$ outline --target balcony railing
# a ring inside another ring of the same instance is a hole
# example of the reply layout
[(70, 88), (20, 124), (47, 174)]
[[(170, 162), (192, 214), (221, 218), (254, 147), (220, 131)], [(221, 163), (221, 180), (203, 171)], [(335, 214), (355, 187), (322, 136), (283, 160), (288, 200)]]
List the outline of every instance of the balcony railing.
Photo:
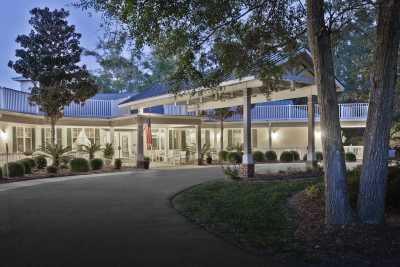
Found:
[[(125, 115), (127, 112), (119, 108), (118, 105), (121, 99), (117, 100), (104, 100), (88, 99), (84, 105), (73, 103), (69, 105), (64, 108), (64, 116), (69, 117), (76, 117), (99, 118), (110, 118)], [(0, 109), (8, 111), (38, 115), (43, 115), (44, 113), (40, 111), (39, 106), (34, 104), (32, 106), (29, 101), (29, 94), (23, 92), (10, 89), (6, 88), (0, 88)]]
[[(308, 110), (307, 105), (257, 105), (251, 110), (252, 120), (255, 121), (307, 121), (307, 112)], [(368, 112), (368, 103), (351, 103), (349, 104), (339, 104), (339, 114), (342, 121), (366, 120)], [(165, 113), (169, 115), (187, 115), (189, 114), (185, 109), (176, 107), (177, 108), (171, 108), (165, 109)], [(227, 121), (241, 121), (243, 118), (242, 114), (235, 114), (232, 116), (225, 120)], [(315, 111), (316, 120), (320, 120), (320, 113), (319, 106), (316, 104)]]
[[(128, 110), (119, 108), (118, 105), (121, 99), (115, 100), (103, 100), (89, 99), (82, 105), (73, 103), (64, 109), (64, 116), (70, 117), (105, 118), (111, 118), (128, 114)], [(255, 121), (307, 121), (307, 105), (256, 105), (252, 110), (252, 119)], [(38, 106), (29, 104), (29, 94), (22, 92), (6, 88), (0, 88), (0, 110), (39, 115), (43, 115)], [(351, 103), (349, 104), (340, 104), (339, 109), (340, 119), (343, 121), (366, 120), (368, 112), (368, 103)], [(194, 112), (187, 112), (186, 106), (164, 105), (164, 114), (169, 115), (185, 115), (194, 116)], [(236, 114), (226, 120), (228, 121), (242, 121), (242, 114)], [(319, 120), (319, 106), (316, 104), (316, 119)]]

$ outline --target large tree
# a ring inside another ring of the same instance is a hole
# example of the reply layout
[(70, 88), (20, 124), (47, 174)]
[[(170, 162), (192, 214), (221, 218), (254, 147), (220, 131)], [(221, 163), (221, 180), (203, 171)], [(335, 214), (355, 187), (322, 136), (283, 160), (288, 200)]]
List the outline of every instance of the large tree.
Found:
[(388, 166), (388, 149), (393, 116), (393, 107), (397, 75), (397, 70), (400, 34), (400, 1), (394, 0), (381, 0), (377, 2), (377, 19), (376, 42), (374, 61), (374, 68), (372, 74), (371, 81), (372, 85), (370, 97), (368, 117), (364, 140), (364, 147), (363, 164), (360, 182), (360, 189), (358, 203), (358, 211), (361, 222), (375, 224), (384, 222), (385, 200)]
[(157, 50), (162, 56), (176, 59), (176, 68), (169, 80), (172, 90), (179, 90), (190, 84), (215, 88), (229, 74), (240, 76), (248, 74), (249, 69), (259, 70), (260, 76), (264, 81), (272, 81), (280, 73), (278, 68), (272, 64), (268, 64), (264, 59), (274, 55), (278, 52), (283, 53), (291, 52), (296, 47), (297, 39), (304, 31), (304, 26), (301, 20), (302, 13), (299, 14), (295, 1), (279, 0), (225, 1), (166, 1), (162, 0), (150, 1), (104, 0), (81, 0), (80, 6), (84, 8), (93, 8), (104, 12), (112, 18), (116, 18), (123, 24), (133, 40), (137, 51), (149, 46)]
[(55, 144), (55, 126), (57, 122), (63, 115), (63, 111), (64, 107), (72, 102), (82, 103), (97, 92), (98, 88), (90, 77), (89, 73), (84, 65), (79, 66), (82, 49), (79, 47), (81, 35), (75, 32), (75, 26), (68, 24), (67, 18), (69, 14), (66, 10), (62, 9), (52, 11), (47, 8), (36, 8), (30, 11), (32, 16), (29, 22), (32, 27), (31, 32), (27, 35), (19, 35), (15, 41), (21, 46), (16, 51), (16, 57), (18, 58), (15, 62), (9, 61), (9, 67), (14, 69), (18, 73), (32, 80), (34, 84), (30, 98), (30, 101), (39, 105), (41, 111), (43, 111), (50, 120), (51, 128), (51, 143)]
[[(335, 79), (334, 64), (332, 45), (332, 35), (335, 25), (332, 21), (334, 17), (338, 17), (333, 14), (342, 8), (339, 6), (333, 6), (334, 2), (343, 2), (341, 1), (331, 1), (331, 3), (327, 3), (323, 0), (307, 0), (307, 16), (308, 38), (313, 57), (315, 78), (318, 92), (318, 101), (320, 105), (321, 129), (323, 133), (322, 137), (325, 177), (325, 204), (326, 222), (330, 224), (346, 224), (352, 222), (352, 211), (349, 203), (346, 179), (346, 169), (343, 146), (341, 139), (341, 130), (337, 100)], [(344, 22), (340, 20), (340, 27)], [(346, 2), (341, 4), (346, 7)], [(332, 14), (328, 19), (327, 14)], [(353, 9), (349, 5), (348, 10)]]
[(94, 57), (99, 65), (99, 68), (91, 72), (93, 78), (100, 87), (101, 92), (137, 92), (145, 90), (159, 84), (163, 84), (167, 82), (169, 77), (174, 73), (175, 67), (175, 62), (172, 58), (162, 57), (154, 51), (147, 52), (145, 55), (139, 55), (129, 49), (132, 45), (126, 32), (115, 30), (112, 32), (107, 31), (99, 41), (95, 50), (85, 50), (83, 55)]

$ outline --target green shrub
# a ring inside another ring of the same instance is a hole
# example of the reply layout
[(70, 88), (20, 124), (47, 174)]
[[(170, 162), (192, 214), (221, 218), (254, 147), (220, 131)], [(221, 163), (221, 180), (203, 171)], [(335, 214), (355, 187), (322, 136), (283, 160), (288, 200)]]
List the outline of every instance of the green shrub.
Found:
[(232, 163), (238, 164), (242, 162), (242, 157), (241, 153), (237, 152), (229, 152), (228, 155), (228, 161)]
[[(20, 177), (24, 176), (25, 172), (25, 166), (23, 163), (19, 162), (12, 162), (8, 163), (8, 175), (10, 177)], [(5, 165), (4, 169), (6, 169), (7, 168)]]
[(47, 173), (52, 174), (56, 174), (58, 172), (58, 168), (56, 166), (52, 165), (47, 167), (46, 168)]
[(263, 162), (265, 158), (264, 157), (264, 153), (260, 151), (256, 151), (253, 153), (253, 157), (256, 162)]
[[(315, 152), (315, 156), (316, 160), (317, 161), (319, 162), (323, 160), (323, 156), (322, 152)], [(303, 160), (306, 161), (307, 159), (307, 153), (303, 156)]]
[(275, 151), (266, 151), (265, 156), (266, 160), (271, 161), (276, 161), (277, 159), (277, 155)]
[(36, 167), (36, 161), (32, 158), (26, 158), (22, 160), (25, 161), (30, 165), (31, 169), (37, 168)]
[(356, 159), (356, 155), (354, 153), (350, 152), (346, 152), (345, 155), (345, 160), (349, 162), (354, 162), (358, 159)]
[(293, 160), (293, 156), (291, 152), (289, 151), (283, 151), (280, 156), (280, 161), (285, 162), (292, 162)]
[(223, 168), (223, 171), (226, 177), (233, 180), (239, 180), (240, 178), (240, 172), (239, 168), (235, 167), (230, 168), (232, 167), (226, 166), (228, 167)]
[(218, 153), (219, 159), (221, 161), (227, 161), (228, 153), (227, 151), (223, 150)]
[(24, 165), (25, 174), (30, 174), (32, 173), (30, 161), (29, 163), (27, 160), (23, 159), (18, 161), (16, 161)]
[(315, 200), (319, 199), (323, 199), (324, 195), (324, 183), (316, 183), (318, 184), (314, 184), (307, 187), (305, 191), (306, 196), (311, 199)]
[(2, 167), (1, 169), (0, 167), (0, 179), (4, 178), (3, 177)]
[(102, 159), (96, 158), (94, 159), (92, 159), (90, 163), (92, 170), (99, 170), (103, 168), (104, 163)]
[(291, 155), (292, 155), (293, 161), (299, 161), (300, 160), (300, 156), (298, 152), (296, 151), (290, 151)]
[(42, 156), (38, 156), (34, 158), (36, 163), (37, 168), (40, 169), (44, 169), (47, 165), (47, 161), (46, 157)]
[(70, 161), (70, 167), (72, 172), (88, 172), (90, 169), (88, 160), (84, 158), (75, 158)]
[(119, 159), (115, 159), (114, 164), (114, 168), (117, 169), (121, 169), (122, 167), (122, 160), (118, 158)]

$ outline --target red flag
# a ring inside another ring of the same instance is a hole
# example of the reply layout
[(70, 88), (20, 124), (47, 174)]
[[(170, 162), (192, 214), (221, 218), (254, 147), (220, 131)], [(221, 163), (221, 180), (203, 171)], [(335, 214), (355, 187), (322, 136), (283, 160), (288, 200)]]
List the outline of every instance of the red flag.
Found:
[(152, 145), (152, 138), (151, 123), (150, 119), (147, 119), (145, 124), (145, 128), (144, 129), (146, 137), (147, 149), (151, 149)]

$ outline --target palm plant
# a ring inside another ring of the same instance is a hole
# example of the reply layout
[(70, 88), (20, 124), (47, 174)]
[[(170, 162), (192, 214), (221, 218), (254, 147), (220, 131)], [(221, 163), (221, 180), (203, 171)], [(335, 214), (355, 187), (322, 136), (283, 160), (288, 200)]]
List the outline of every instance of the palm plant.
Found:
[(71, 149), (69, 146), (65, 147), (60, 146), (62, 145), (54, 144), (50, 144), (50, 143), (45, 146), (41, 147), (39, 151), (34, 152), (34, 155), (41, 155), (52, 160), (52, 166), (56, 167), (58, 169), (59, 167), (62, 162), (68, 162), (71, 158)]
[(243, 110), (242, 106), (238, 106), (235, 108), (231, 108), (225, 107), (227, 108), (221, 108), (213, 110), (209, 115), (212, 118), (219, 121), (220, 123), (220, 151), (224, 151), (223, 137), (224, 125), (224, 121), (235, 114), (242, 114)]
[(89, 155), (89, 159), (91, 160), (94, 159), (95, 155), (95, 153), (102, 150), (100, 145), (95, 143), (95, 142), (90, 141), (90, 145), (81, 145), (81, 146), (79, 150), (81, 152), (87, 153)]
[(114, 155), (115, 151), (114, 150), (113, 144), (109, 143), (107, 143), (104, 148), (103, 150), (103, 154), (104, 158), (108, 159), (112, 159)]
[[(210, 145), (208, 144), (203, 144), (201, 147), (199, 152), (200, 158), (199, 160), (202, 162), (206, 154), (210, 152)], [(192, 146), (187, 146), (185, 149), (185, 151), (189, 154), (195, 154), (197, 151), (197, 145), (195, 144), (190, 145)]]

